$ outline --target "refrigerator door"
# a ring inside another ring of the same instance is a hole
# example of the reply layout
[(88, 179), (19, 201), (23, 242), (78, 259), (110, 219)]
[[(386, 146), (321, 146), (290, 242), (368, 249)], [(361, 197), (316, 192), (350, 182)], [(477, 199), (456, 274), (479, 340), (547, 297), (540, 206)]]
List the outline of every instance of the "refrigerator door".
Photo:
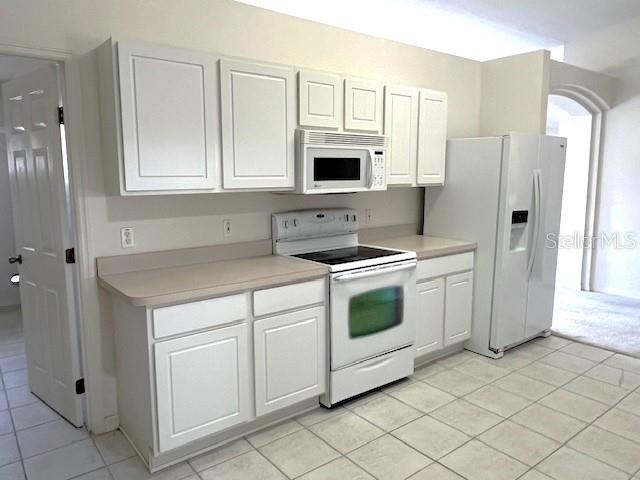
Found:
[(525, 334), (525, 339), (551, 328), (554, 300), (556, 268), (558, 251), (557, 242), (553, 242), (559, 231), (561, 214), (566, 148), (566, 138), (543, 136), (540, 139), (540, 152), (539, 156), (540, 174), (540, 202), (541, 208), (540, 227), (530, 271)]
[(540, 208), (536, 208), (539, 191), (536, 187), (541, 174), (539, 166), (539, 155), (540, 135), (511, 134), (505, 141), (500, 201), (500, 208), (498, 219), (495, 272), (495, 280), (490, 345), (492, 349), (501, 349), (525, 339), (529, 277), (528, 272), (535, 246), (534, 237), (536, 227), (542, 219)]

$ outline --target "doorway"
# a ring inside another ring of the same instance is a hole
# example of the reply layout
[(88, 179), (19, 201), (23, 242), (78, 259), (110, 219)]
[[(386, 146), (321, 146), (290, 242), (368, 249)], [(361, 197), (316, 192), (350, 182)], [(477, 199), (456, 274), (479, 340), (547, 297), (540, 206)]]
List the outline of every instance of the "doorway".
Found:
[(568, 138), (567, 146), (559, 239), (559, 245), (556, 278), (556, 287), (578, 291), (586, 289), (583, 272), (585, 262), (585, 255), (590, 255), (590, 245), (585, 240), (587, 233), (586, 227), (591, 148), (592, 126), (593, 121), (591, 113), (576, 101), (560, 95), (549, 95), (547, 126), (547, 134)]
[(21, 449), (14, 448), (16, 438), (28, 437), (27, 429), (44, 429), (33, 434), (43, 438), (44, 430), (57, 431), (52, 437), (82, 435), (84, 420), (82, 391), (78, 391), (77, 381), (81, 380), (80, 353), (76, 304), (77, 294), (75, 266), (68, 253), (75, 242), (74, 223), (71, 207), (66, 155), (65, 128), (61, 110), (64, 97), (62, 77), (64, 73), (62, 64), (44, 59), (0, 54), (0, 234), (0, 369), (4, 391), (0, 390), (0, 434), (14, 437), (14, 442), (7, 440), (7, 455), (16, 457), (1, 460), (20, 460)]
[(599, 245), (595, 221), (597, 206), (597, 176), (598, 142), (603, 112), (586, 108), (580, 102), (563, 95), (549, 95), (547, 119), (547, 134), (567, 137), (567, 147), (560, 229), (559, 233), (554, 310), (552, 324), (554, 333), (587, 343), (634, 356), (640, 356), (640, 337), (637, 333), (638, 320), (640, 316), (640, 301), (596, 292), (591, 288), (591, 272), (592, 256)]

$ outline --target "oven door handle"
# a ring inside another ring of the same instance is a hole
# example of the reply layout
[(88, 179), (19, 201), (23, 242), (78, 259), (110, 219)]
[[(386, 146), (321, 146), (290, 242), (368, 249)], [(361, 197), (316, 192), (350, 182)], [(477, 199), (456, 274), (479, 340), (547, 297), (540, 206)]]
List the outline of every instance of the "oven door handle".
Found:
[(408, 270), (416, 267), (417, 263), (416, 261), (410, 261), (391, 266), (382, 266), (378, 268), (370, 269), (360, 272), (346, 273), (332, 277), (332, 281), (340, 282), (376, 276), (399, 271)]

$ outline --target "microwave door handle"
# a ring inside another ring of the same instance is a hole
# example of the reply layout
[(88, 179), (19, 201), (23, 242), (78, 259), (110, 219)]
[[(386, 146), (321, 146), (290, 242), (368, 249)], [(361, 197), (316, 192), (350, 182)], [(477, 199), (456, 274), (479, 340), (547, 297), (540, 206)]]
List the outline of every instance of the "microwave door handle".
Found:
[(371, 189), (373, 185), (373, 158), (372, 151), (368, 149), (367, 168), (366, 166), (367, 178), (367, 189)]

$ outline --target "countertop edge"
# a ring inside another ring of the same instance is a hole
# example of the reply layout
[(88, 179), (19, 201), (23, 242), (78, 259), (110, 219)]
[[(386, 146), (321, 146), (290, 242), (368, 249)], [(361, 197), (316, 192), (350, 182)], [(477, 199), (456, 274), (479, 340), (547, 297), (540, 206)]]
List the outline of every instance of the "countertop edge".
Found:
[(239, 282), (202, 288), (195, 290), (187, 290), (146, 297), (133, 297), (123, 292), (108, 282), (108, 276), (98, 278), (99, 285), (111, 293), (117, 295), (133, 306), (140, 307), (155, 307), (201, 300), (215, 297), (240, 293), (256, 289), (271, 288), (299, 281), (312, 280), (325, 277), (327, 273), (327, 269), (323, 268), (314, 268), (307, 271), (289, 273), (265, 277), (259, 277)]
[(422, 260), (463, 253), (472, 252), (477, 249), (477, 244), (474, 242), (469, 242), (469, 244), (452, 246), (433, 250), (428, 250), (420, 252), (416, 252), (417, 258), (418, 260)]

